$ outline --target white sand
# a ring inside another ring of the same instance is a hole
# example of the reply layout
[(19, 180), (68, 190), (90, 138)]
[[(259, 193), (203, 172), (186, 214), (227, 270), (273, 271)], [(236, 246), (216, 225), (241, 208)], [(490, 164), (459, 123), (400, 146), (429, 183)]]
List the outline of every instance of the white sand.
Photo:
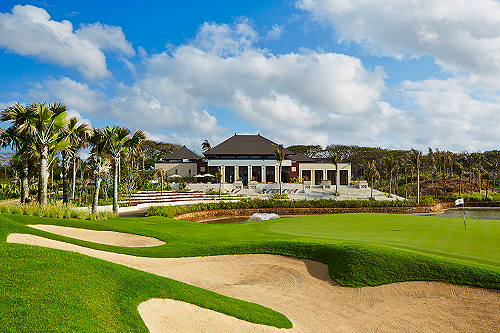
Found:
[(49, 232), (59, 235), (68, 237), (102, 244), (126, 247), (151, 247), (165, 244), (165, 242), (154, 238), (143, 236), (117, 232), (111, 231), (100, 231), (75, 228), (51, 225), (27, 225), (30, 227)]
[(99, 251), (25, 234), (11, 234), (6, 241), (51, 247), (81, 253), (181, 281), (233, 297), (261, 304), (284, 314), (293, 322), (294, 327), (289, 330), (280, 330), (271, 327), (256, 325), (178, 301), (153, 299), (146, 301), (139, 306), (139, 312), (151, 332), (275, 332), (279, 331), (300, 332), (498, 332), (500, 327), (500, 295), (499, 291), (433, 282), (407, 282), (376, 287), (352, 288), (339, 286), (329, 278), (326, 265), (312, 261), (272, 255), (246, 255), (182, 258), (142, 258)]

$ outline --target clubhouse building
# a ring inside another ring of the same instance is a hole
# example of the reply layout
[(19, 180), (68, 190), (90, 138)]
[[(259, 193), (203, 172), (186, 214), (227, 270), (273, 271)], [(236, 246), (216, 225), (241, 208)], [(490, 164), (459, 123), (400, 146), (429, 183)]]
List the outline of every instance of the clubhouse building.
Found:
[[(279, 183), (279, 165), (275, 158), (273, 145), (278, 146), (274, 142), (259, 135), (235, 135), (231, 137), (214, 147), (204, 152), (205, 161), (187, 148), (183, 147), (167, 156), (155, 164), (155, 168), (162, 168), (166, 170), (167, 175), (175, 174), (189, 178), (202, 174), (221, 175), (221, 182), (226, 184), (241, 183), (245, 187), (252, 183)], [(331, 163), (320, 161), (303, 154), (293, 152), (283, 147), (285, 158), (282, 163), (281, 182), (286, 183), (301, 181), (307, 182), (311, 185), (349, 185), (351, 177), (351, 163), (338, 163), (338, 173), (335, 165)]]

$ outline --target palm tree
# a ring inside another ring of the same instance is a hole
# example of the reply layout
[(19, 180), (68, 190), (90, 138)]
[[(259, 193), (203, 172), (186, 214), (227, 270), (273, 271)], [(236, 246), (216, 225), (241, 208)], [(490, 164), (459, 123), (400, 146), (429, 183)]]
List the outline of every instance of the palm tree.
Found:
[(337, 179), (338, 171), (338, 164), (340, 163), (341, 159), (341, 153), (337, 151), (338, 152), (333, 152), (330, 157), (330, 159), (331, 163), (335, 165), (335, 179), (336, 191), (336, 195), (340, 195), (338, 193), (338, 183)]
[(203, 152), (204, 152), (208, 151), (211, 147), (211, 146), (208, 140), (204, 140), (204, 141), (201, 145)]
[(275, 160), (277, 161), (279, 166), (278, 171), (278, 177), (280, 189), (279, 192), (281, 196), (282, 193), (281, 172), (282, 167), (282, 163), (285, 158), (285, 154), (283, 151), (283, 145), (281, 144), (277, 145), (272, 144), (274, 151)]
[(69, 189), (68, 174), (70, 166), (70, 159), (75, 155), (77, 150), (85, 144), (88, 138), (90, 130), (89, 126), (86, 124), (80, 124), (78, 127), (78, 119), (75, 117), (70, 118), (66, 125), (62, 130), (63, 135), (65, 140), (69, 141), (69, 145), (61, 151), (62, 161), (63, 189), (63, 203), (69, 203)]
[(428, 147), (429, 152), (427, 156), (427, 159), (430, 165), (431, 176), (431, 180), (434, 191), (434, 196), (438, 195), (437, 194), (436, 187), (436, 183), (434, 182), (434, 178), (436, 175), (436, 169), (437, 171), (436, 164), (436, 155), (433, 151), (432, 148)]
[(26, 200), (29, 194), (29, 190), (28, 177), (29, 172), (28, 165), (28, 160), (30, 156), (30, 151), (28, 143), (22, 137), (17, 135), (17, 129), (12, 126), (4, 130), (2, 128), (0, 135), (0, 145), (4, 148), (10, 146), (17, 151), (16, 152), (15, 156), (19, 157), (21, 164), (20, 168), (21, 188), (21, 204), (26, 203)]
[(2, 147), (10, 146), (16, 150), (17, 157), (19, 156), (21, 163), (20, 173), (21, 177), (21, 203), (25, 203), (29, 194), (28, 173), (28, 160), (30, 153), (30, 143), (26, 136), (22, 136), (18, 135), (19, 127), (18, 129), (19, 123), (25, 122), (29, 113), (29, 107), (25, 105), (22, 105), (16, 102), (13, 106), (9, 106), (2, 111), (0, 118), (1, 121), (12, 121), (11, 126), (1, 132), (0, 137)]
[(375, 161), (370, 162), (372, 163), (369, 162), (366, 171), (366, 176), (371, 185), (370, 184), (371, 190), (371, 198), (373, 198), (373, 189), (374, 179), (379, 177), (379, 173), (376, 166)]
[(417, 203), (420, 203), (420, 170), (422, 154), (420, 150), (418, 150), (411, 148), (410, 152), (409, 153), (409, 158), (415, 167), (417, 172)]
[(108, 126), (103, 129), (101, 133), (102, 137), (99, 141), (102, 151), (109, 153), (113, 161), (113, 212), (118, 216), (118, 197), (117, 193), (118, 187), (118, 170), (121, 153), (130, 147), (136, 147), (145, 136), (141, 130), (136, 131), (133, 136), (130, 136), (130, 132), (128, 129), (116, 126)]
[(391, 197), (392, 187), (392, 174), (395, 168), (395, 163), (394, 159), (392, 155), (391, 155), (383, 158), (382, 161), (384, 169), (386, 170), (389, 176), (389, 197)]
[(92, 213), (96, 212), (98, 204), (99, 197), (100, 185), (102, 181), (102, 176), (108, 173), (111, 167), (110, 163), (108, 159), (102, 156), (102, 152), (99, 152), (97, 148), (92, 150), (90, 160), (88, 164), (92, 171), (94, 177), (95, 189), (92, 204)]

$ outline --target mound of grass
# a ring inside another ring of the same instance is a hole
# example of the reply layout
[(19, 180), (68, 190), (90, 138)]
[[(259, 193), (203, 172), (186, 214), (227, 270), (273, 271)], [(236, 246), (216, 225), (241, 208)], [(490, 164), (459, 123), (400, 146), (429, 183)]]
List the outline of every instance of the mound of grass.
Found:
[[(6, 235), (15, 232), (29, 232), (35, 234), (34, 230), (16, 222), (6, 220), (5, 215), (0, 217), (0, 325), (2, 332), (148, 332), (137, 310), (138, 304), (151, 298), (166, 298), (180, 300), (251, 322), (283, 328), (291, 328), (292, 324), (284, 315), (260, 305), (228, 297), (173, 280), (75, 253), (33, 246), (6, 243)], [(23, 219), (27, 222), (53, 222), (57, 219), (49, 219), (10, 215)]]

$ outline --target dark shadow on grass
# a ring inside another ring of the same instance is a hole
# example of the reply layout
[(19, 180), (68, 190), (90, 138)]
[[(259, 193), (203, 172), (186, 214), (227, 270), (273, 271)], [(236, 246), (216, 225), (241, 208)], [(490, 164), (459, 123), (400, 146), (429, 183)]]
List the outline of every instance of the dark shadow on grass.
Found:
[(310, 275), (316, 278), (327, 282), (333, 285), (339, 285), (334, 281), (333, 281), (329, 274), (328, 267), (326, 264), (316, 261), (306, 259), (302, 259), (302, 260), (305, 264)]

